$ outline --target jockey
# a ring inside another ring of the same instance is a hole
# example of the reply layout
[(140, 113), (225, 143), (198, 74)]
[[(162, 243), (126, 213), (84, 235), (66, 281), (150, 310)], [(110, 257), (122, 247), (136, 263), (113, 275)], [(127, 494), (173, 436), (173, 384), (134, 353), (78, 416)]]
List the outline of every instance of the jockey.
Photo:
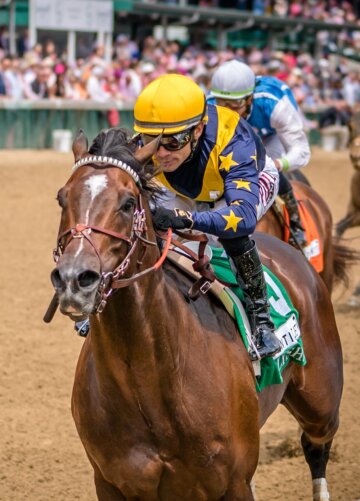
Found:
[[(251, 354), (252, 359), (275, 355), (281, 346), (274, 332), (274, 326), (270, 318), (268, 299), (264, 275), (255, 242), (249, 238), (256, 226), (259, 201), (259, 174), (264, 168), (266, 160), (265, 150), (259, 138), (248, 124), (235, 113), (225, 108), (206, 104), (205, 95), (198, 85), (183, 75), (167, 74), (151, 82), (138, 97), (134, 109), (135, 123), (134, 127), (142, 143), (146, 144), (161, 135), (158, 149), (153, 158), (157, 173), (157, 179), (164, 187), (185, 199), (208, 203), (209, 209), (201, 212), (167, 208), (157, 206), (153, 212), (153, 224), (158, 230), (165, 231), (169, 228), (178, 229), (190, 228), (217, 236), (235, 266), (239, 283), (244, 289), (252, 333), (252, 338), (258, 353), (254, 350)], [(272, 190), (276, 192), (276, 177), (272, 184)], [(215, 204), (222, 200), (222, 207)]]
[(289, 87), (277, 78), (269, 76), (255, 76), (251, 68), (246, 64), (236, 60), (231, 60), (223, 64), (213, 73), (209, 103), (213, 98), (218, 105), (227, 107), (237, 112), (246, 119), (263, 140), (267, 153), (274, 161), (276, 166), (280, 172), (279, 195), (285, 203), (290, 219), (290, 225), (296, 241), (290, 239), (290, 243), (305, 246), (307, 242), (298, 211), (298, 206), (290, 183), (284, 174), (306, 166), (310, 159), (310, 149), (296, 101)]

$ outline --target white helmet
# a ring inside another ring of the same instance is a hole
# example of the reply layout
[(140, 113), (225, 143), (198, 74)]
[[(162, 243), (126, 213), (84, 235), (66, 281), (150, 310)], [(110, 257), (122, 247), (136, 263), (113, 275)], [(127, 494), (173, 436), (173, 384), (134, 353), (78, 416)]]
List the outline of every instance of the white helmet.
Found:
[(255, 86), (255, 74), (249, 66), (237, 60), (232, 60), (224, 63), (214, 72), (211, 83), (211, 96), (216, 98), (232, 100), (237, 100), (245, 98), (249, 96), (254, 92)]

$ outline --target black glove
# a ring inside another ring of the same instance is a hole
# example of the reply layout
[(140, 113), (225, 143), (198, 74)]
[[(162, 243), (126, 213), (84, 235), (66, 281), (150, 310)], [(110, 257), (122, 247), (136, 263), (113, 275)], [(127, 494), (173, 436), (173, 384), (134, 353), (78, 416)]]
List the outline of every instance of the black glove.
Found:
[(170, 210), (162, 207), (158, 207), (152, 214), (152, 217), (154, 228), (160, 231), (166, 231), (170, 228), (177, 230), (189, 229), (192, 227), (193, 223), (191, 212), (179, 209), (174, 209)]

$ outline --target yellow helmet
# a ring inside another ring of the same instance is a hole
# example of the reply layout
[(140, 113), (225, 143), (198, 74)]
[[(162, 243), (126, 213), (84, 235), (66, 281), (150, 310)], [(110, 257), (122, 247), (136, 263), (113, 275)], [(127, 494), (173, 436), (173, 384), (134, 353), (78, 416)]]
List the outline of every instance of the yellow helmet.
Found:
[(206, 101), (204, 93), (198, 85), (189, 78), (178, 74), (166, 74), (156, 79), (146, 86), (137, 99), (134, 109), (134, 113), (135, 121), (134, 130), (139, 133), (154, 135), (162, 133), (167, 134), (171, 134), (180, 132), (196, 125), (204, 118), (206, 107)]

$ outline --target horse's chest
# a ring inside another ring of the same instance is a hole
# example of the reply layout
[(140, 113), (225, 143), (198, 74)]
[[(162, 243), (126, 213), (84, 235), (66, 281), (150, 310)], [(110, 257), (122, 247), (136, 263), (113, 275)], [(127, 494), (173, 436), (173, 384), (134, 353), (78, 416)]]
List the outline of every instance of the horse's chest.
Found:
[(135, 446), (127, 450), (117, 451), (115, 450), (106, 457), (102, 456), (98, 464), (102, 474), (106, 480), (116, 486), (125, 497), (127, 499), (139, 498), (148, 501), (157, 500), (157, 492), (163, 469), (163, 462), (151, 447), (137, 447)]
[[(94, 440), (94, 435), (82, 438), (87, 452), (100, 469), (102, 476), (119, 490), (126, 499), (138, 498), (145, 501), (207, 501), (220, 499), (225, 489), (227, 474), (223, 453), (220, 446), (209, 447), (200, 447), (195, 444), (183, 443), (180, 437), (174, 435), (172, 440), (149, 433), (139, 423), (138, 429), (113, 429), (111, 433), (99, 425), (98, 429), (102, 435), (101, 440)], [(174, 445), (173, 447), (165, 446), (165, 443)]]
[(185, 426), (180, 413), (175, 411), (170, 415), (160, 407), (140, 405), (138, 399), (126, 398), (126, 394), (118, 394), (116, 399), (104, 399), (102, 393), (97, 392), (97, 384), (93, 383), (87, 387), (74, 385), (73, 402), (73, 414), (80, 437), (93, 464), (96, 464), (103, 478), (118, 489), (126, 500), (140, 499), (144, 501), (210, 501), (220, 499), (225, 492), (228, 481), (231, 458), (229, 444), (225, 447), (226, 440), (218, 440), (224, 433), (223, 426), (215, 423), (210, 428), (206, 427), (191, 426), (188, 419)]
[[(138, 498), (144, 501), (166, 501), (170, 499), (174, 501), (208, 501), (220, 499), (225, 490), (224, 479), (218, 470), (209, 465), (200, 472), (201, 468), (194, 467), (194, 463), (185, 464), (182, 458), (169, 458), (163, 457), (151, 446), (134, 446), (118, 455), (114, 454), (97, 463), (103, 475), (106, 480), (117, 487), (126, 499)], [(217, 482), (209, 479), (216, 478)]]

